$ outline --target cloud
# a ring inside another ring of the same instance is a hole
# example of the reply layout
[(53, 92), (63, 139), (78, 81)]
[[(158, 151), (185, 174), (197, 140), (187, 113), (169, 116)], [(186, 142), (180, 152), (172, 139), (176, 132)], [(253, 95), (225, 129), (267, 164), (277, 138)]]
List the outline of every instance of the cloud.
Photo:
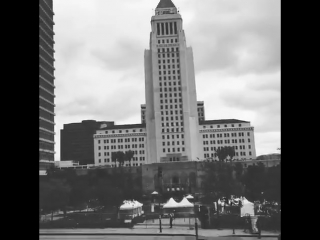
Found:
[[(125, 0), (121, 1), (103, 0), (55, 0), (54, 4), (55, 58), (55, 81), (56, 127), (56, 159), (60, 157), (60, 142), (59, 133), (64, 124), (81, 121), (86, 119), (114, 121), (118, 124), (140, 123), (140, 104), (145, 103), (144, 50), (149, 48), (149, 40), (151, 28), (150, 21), (159, 0)], [(255, 129), (257, 154), (267, 153), (275, 148), (272, 142), (279, 142), (280, 128), (280, 0), (203, 0), (199, 1), (187, 0), (173, 0), (183, 19), (183, 26), (186, 36), (187, 46), (193, 47), (197, 92), (197, 99), (205, 101), (206, 119), (235, 118), (251, 122)]]
[(186, 35), (191, 37), (188, 43), (193, 46), (195, 54), (195, 63), (197, 71), (220, 70), (228, 71), (229, 74), (238, 75), (252, 73), (270, 73), (279, 71), (280, 67), (280, 2), (271, 0), (263, 1), (205, 1), (194, 3), (195, 21), (189, 22)]
[(113, 44), (109, 46), (104, 48), (94, 49), (91, 52), (92, 55), (102, 62), (103, 66), (104, 66), (109, 70), (115, 71), (124, 70), (129, 71), (133, 68), (140, 68), (143, 64), (143, 50), (142, 52), (143, 47), (138, 41), (130, 39), (121, 39)]

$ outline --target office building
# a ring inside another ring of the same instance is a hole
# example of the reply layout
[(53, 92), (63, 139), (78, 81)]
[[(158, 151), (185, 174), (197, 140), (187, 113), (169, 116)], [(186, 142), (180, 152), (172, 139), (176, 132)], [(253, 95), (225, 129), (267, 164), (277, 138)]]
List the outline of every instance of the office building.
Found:
[(117, 151), (125, 152), (130, 150), (134, 152), (134, 156), (130, 163), (125, 161), (124, 166), (139, 166), (146, 163), (146, 148), (147, 142), (146, 135), (146, 129), (145, 124), (126, 124), (124, 125), (120, 125), (106, 126), (96, 131), (96, 134), (94, 134), (94, 143), (95, 165), (100, 166), (105, 165), (115, 167), (116, 164), (119, 165), (118, 163), (112, 162), (112, 152), (119, 152)]
[(55, 133), (54, 128), (55, 123), (54, 118), (55, 115), (54, 110), (55, 106), (54, 101), (55, 96), (54, 91), (55, 87), (54, 82), (54, 60), (54, 33), (53, 28), (54, 24), (53, 17), (54, 14), (52, 0), (39, 0), (39, 160), (54, 161), (54, 144), (55, 146), (54, 137)]
[(151, 19), (150, 46), (144, 53), (145, 85), (145, 98), (146, 104), (141, 104), (141, 124), (114, 125), (99, 129), (94, 136), (95, 164), (113, 166), (111, 159), (111, 152), (132, 150), (136, 153), (134, 162), (130, 166), (137, 166), (144, 164), (184, 161), (216, 160), (215, 154), (217, 149), (226, 146), (233, 146), (236, 154), (233, 159), (240, 160), (253, 160), (256, 156), (254, 141), (254, 127), (250, 126), (250, 122), (236, 119), (206, 120), (203, 101), (197, 101), (197, 97), (192, 48), (187, 46), (186, 39), (182, 23), (182, 18), (171, 0), (161, 0), (155, 10), (155, 14)]
[(113, 126), (115, 122), (109, 121), (102, 121), (98, 122), (94, 120), (85, 120), (80, 123), (76, 123), (64, 124), (60, 132), (60, 155), (61, 153), (60, 160), (63, 161), (68, 161), (73, 160), (71, 161), (77, 162), (81, 165), (94, 164), (94, 145), (93, 136), (98, 129), (109, 126)]

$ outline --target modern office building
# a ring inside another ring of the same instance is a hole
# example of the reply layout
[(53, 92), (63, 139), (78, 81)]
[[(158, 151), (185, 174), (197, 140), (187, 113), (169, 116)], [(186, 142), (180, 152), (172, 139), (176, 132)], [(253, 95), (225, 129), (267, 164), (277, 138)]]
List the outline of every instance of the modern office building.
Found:
[(155, 10), (155, 14), (151, 19), (150, 47), (144, 52), (145, 84), (145, 96), (146, 104), (141, 104), (141, 124), (114, 125), (99, 129), (94, 136), (95, 164), (113, 166), (111, 159), (111, 152), (133, 150), (136, 154), (131, 166), (137, 166), (144, 164), (184, 161), (216, 160), (215, 154), (217, 149), (226, 146), (233, 146), (235, 150), (234, 160), (254, 160), (256, 156), (254, 140), (254, 129), (249, 122), (235, 119), (205, 120), (204, 102), (197, 99), (192, 48), (187, 46), (186, 39), (182, 24), (182, 19), (175, 6), (171, 0), (161, 0)]
[(53, 18), (54, 13), (52, 0), (39, 0), (39, 161), (41, 160), (54, 161), (54, 134), (55, 136), (54, 127), (55, 123), (54, 118), (55, 115), (54, 110), (55, 105), (54, 100), (55, 97), (54, 92), (55, 85), (54, 84), (54, 60), (54, 34), (53, 27), (54, 23)]
[(60, 160), (63, 161), (68, 161), (73, 160), (71, 161), (77, 162), (81, 165), (94, 164), (94, 145), (93, 136), (98, 129), (114, 125), (114, 122), (110, 121), (102, 121), (98, 122), (94, 120), (85, 120), (80, 123), (76, 123), (64, 124), (63, 129), (60, 130), (60, 155), (61, 153)]

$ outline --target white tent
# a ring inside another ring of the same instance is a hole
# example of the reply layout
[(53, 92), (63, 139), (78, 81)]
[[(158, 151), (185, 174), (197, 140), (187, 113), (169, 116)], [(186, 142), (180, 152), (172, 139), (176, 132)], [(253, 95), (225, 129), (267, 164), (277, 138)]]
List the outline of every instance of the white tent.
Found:
[(123, 200), (123, 204), (120, 206), (120, 210), (124, 210), (136, 208), (136, 204), (134, 202), (125, 200), (124, 202)]
[(242, 217), (246, 215), (254, 216), (254, 203), (253, 203), (249, 201), (244, 197), (242, 199), (241, 216)]
[(178, 203), (172, 198), (171, 197), (167, 203), (163, 205), (163, 208), (174, 208), (178, 207)]
[(189, 195), (184, 198), (190, 199), (193, 199), (194, 197), (193, 196), (189, 194)]
[(179, 202), (177, 207), (194, 207), (194, 204), (190, 203), (187, 199), (188, 198), (184, 197), (181, 202)]
[(154, 194), (158, 194), (159, 193), (155, 191), (150, 194), (156, 195)]

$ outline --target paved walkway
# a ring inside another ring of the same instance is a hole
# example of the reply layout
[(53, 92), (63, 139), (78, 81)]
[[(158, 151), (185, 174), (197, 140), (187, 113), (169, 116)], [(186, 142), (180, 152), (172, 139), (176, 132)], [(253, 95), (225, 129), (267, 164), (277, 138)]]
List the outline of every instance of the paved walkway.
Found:
[[(39, 232), (41, 234), (57, 234), (61, 233), (74, 234), (98, 234), (96, 235), (103, 234), (142, 234), (140, 235), (147, 234), (161, 234), (159, 231), (159, 228), (149, 227), (151, 228), (144, 228), (135, 226), (133, 229), (127, 228), (121, 228), (87, 229), (40, 229)], [(256, 238), (258, 237), (257, 234), (244, 233), (242, 229), (235, 229), (235, 235), (232, 229), (225, 229), (221, 230), (213, 229), (198, 229), (199, 239), (209, 239), (212, 237), (237, 236), (253, 236)], [(165, 227), (162, 230), (162, 234), (185, 234), (195, 235), (195, 229), (188, 229), (185, 227), (174, 226), (173, 228)], [(280, 232), (262, 231), (262, 238), (269, 237), (274, 237), (276, 240)]]

